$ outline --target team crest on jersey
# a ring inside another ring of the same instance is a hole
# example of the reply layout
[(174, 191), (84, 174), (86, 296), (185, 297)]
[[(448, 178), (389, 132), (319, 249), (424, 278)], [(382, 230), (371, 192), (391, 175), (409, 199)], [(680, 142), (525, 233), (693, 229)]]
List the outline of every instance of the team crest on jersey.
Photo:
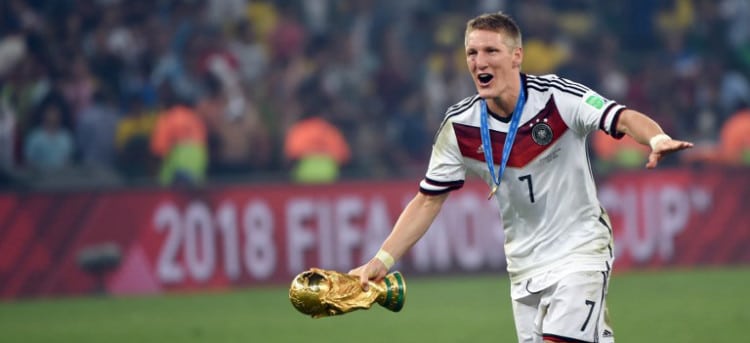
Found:
[(546, 123), (542, 122), (539, 122), (533, 125), (531, 135), (534, 142), (541, 146), (545, 146), (551, 143), (553, 139), (553, 132), (550, 126)]

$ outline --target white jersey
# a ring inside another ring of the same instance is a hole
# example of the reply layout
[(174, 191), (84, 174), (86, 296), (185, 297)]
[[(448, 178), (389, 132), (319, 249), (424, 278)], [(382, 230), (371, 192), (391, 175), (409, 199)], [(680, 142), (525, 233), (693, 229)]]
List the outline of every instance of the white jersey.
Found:
[[(513, 283), (546, 274), (559, 275), (575, 271), (608, 271), (613, 260), (611, 225), (597, 198), (595, 185), (587, 154), (586, 136), (597, 128), (617, 138), (623, 137), (616, 129), (618, 117), (625, 107), (611, 100), (605, 99), (587, 87), (555, 75), (536, 76), (521, 74), (522, 86), (526, 99), (516, 136), (496, 198), (501, 210), (505, 234), (505, 249), (508, 273)], [(435, 139), (427, 172), (420, 184), (420, 192), (427, 194), (439, 194), (460, 188), (464, 182), (467, 169), (480, 176), (490, 187), (494, 184), (484, 157), (480, 133), (480, 98), (476, 95), (465, 99), (449, 108)], [(490, 113), (488, 120), (496, 174), (499, 170), (505, 138), (509, 128), (509, 120)]]

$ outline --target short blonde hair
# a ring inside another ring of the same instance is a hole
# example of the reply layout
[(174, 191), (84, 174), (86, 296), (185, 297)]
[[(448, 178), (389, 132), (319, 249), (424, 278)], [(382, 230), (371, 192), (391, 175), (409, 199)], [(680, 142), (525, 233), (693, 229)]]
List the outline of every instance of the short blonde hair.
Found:
[(465, 34), (465, 44), (466, 46), (468, 34), (475, 30), (484, 30), (498, 32), (506, 35), (509, 41), (507, 44), (512, 47), (522, 47), (522, 37), (520, 28), (510, 16), (501, 12), (489, 13), (480, 15), (468, 21), (467, 24)]

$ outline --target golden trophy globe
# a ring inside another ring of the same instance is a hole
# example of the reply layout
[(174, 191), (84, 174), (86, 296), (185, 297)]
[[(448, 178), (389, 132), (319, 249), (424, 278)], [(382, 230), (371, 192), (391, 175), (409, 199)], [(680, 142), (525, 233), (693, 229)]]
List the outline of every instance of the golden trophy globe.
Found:
[(403, 307), (406, 294), (406, 285), (402, 274), (397, 271), (386, 275), (384, 279), (379, 282), (370, 282), (368, 291), (363, 291), (358, 277), (340, 272), (315, 268), (298, 274), (292, 282), (289, 293), (289, 297), (293, 306), (302, 313), (318, 318), (342, 314), (361, 309), (369, 309), (375, 301), (382, 306), (394, 312), (400, 311)]

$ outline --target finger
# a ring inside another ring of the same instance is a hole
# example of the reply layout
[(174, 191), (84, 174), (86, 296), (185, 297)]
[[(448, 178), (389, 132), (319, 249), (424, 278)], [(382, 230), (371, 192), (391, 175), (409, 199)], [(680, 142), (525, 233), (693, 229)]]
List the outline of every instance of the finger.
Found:
[(669, 154), (673, 153), (693, 147), (692, 143), (684, 142), (675, 142), (675, 144), (671, 144), (662, 148), (653, 151), (652, 153), (658, 154), (659, 155), (658, 159), (659, 159), (665, 154)]
[(363, 272), (361, 273), (360, 274), (360, 283), (363, 290), (364, 291), (368, 291), (369, 287), (369, 279), (367, 273)]
[(693, 147), (693, 143), (682, 141), (673, 141), (672, 144), (668, 145), (664, 150), (665, 152), (669, 152), (682, 150)]
[(691, 148), (693, 147), (693, 143), (687, 142), (683, 142), (681, 141), (676, 149), (677, 150), (682, 150), (686, 149)]
[(646, 168), (651, 169), (655, 168), (657, 165), (660, 158), (660, 154), (652, 152), (649, 156), (648, 161), (646, 165)]

